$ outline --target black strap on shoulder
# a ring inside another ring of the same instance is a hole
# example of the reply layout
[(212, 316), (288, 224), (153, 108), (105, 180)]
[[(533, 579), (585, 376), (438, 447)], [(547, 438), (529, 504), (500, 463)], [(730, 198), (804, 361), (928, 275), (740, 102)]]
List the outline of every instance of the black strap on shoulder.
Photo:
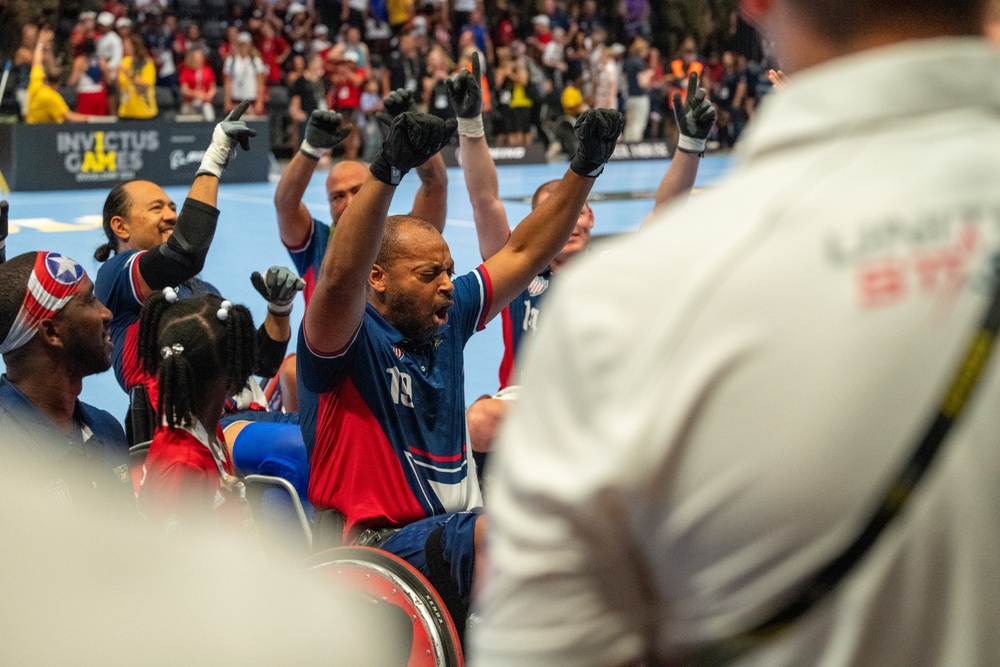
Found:
[(890, 522), (903, 511), (917, 485), (931, 465), (952, 427), (960, 418), (990, 358), (1000, 324), (1000, 276), (995, 275), (993, 293), (986, 313), (972, 338), (962, 362), (928, 427), (909, 458), (883, 494), (882, 499), (855, 540), (839, 555), (800, 585), (786, 605), (754, 627), (686, 656), (684, 664), (715, 665), (731, 661), (748, 651), (777, 638), (837, 585), (866, 554)]

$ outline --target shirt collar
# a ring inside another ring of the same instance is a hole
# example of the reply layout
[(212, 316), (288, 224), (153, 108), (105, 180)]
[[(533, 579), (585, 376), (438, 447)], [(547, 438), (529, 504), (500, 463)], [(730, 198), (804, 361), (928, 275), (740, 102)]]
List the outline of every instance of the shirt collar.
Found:
[(409, 351), (433, 350), (437, 347), (433, 341), (425, 344), (418, 344), (404, 335), (395, 328), (371, 303), (366, 304), (367, 312), (370, 314), (375, 325), (391, 343)]
[(910, 41), (846, 56), (818, 65), (792, 77), (789, 87), (782, 93), (769, 95), (761, 107), (760, 116), (750, 125), (738, 152), (740, 162), (749, 162), (768, 154), (841, 135), (845, 137), (887, 123), (898, 124), (907, 118), (973, 106), (1000, 109), (1000, 52), (979, 37), (960, 37)]

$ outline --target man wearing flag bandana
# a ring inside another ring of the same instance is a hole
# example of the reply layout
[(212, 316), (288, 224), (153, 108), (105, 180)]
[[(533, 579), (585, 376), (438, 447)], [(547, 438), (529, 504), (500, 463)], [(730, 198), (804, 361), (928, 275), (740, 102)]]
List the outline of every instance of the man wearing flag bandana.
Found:
[(110, 369), (112, 345), (108, 330), (111, 313), (95, 296), (92, 282), (78, 262), (53, 252), (31, 252), (16, 256), (0, 266), (0, 283), (6, 287), (0, 293), (0, 349), (7, 371), (0, 378), (0, 427), (4, 464), (17, 463), (32, 470), (57, 505), (88, 503), (99, 498), (122, 504), (132, 501), (132, 489), (129, 477), (127, 445), (122, 427), (110, 414), (78, 400), (84, 377)]

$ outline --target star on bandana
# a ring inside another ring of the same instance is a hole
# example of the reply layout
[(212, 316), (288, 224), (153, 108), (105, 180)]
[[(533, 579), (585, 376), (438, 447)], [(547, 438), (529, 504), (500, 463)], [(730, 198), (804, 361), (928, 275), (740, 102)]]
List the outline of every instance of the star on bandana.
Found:
[(69, 258), (56, 253), (49, 253), (46, 259), (46, 266), (50, 274), (58, 282), (64, 285), (72, 285), (79, 281), (83, 274), (83, 269), (81, 265)]

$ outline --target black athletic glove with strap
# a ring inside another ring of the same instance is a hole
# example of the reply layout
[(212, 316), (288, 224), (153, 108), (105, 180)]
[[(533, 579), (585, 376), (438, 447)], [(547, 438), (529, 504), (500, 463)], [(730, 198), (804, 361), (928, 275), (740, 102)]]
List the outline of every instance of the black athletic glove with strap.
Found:
[(446, 81), (446, 88), (457, 117), (459, 135), (475, 137), (484, 136), (484, 128), (482, 118), (482, 95), (480, 62), (479, 53), (475, 52), (471, 60), (472, 71), (463, 69)]
[(596, 177), (601, 174), (605, 165), (613, 154), (618, 138), (624, 127), (625, 120), (624, 115), (615, 110), (607, 109), (594, 109), (582, 113), (573, 128), (579, 142), (577, 150), (571, 161), (570, 167), (575, 173), (585, 177)]
[(288, 268), (281, 266), (271, 266), (264, 276), (255, 271), (251, 275), (251, 282), (253, 286), (268, 303), (268, 311), (272, 314), (279, 316), (286, 316), (291, 312), (294, 299), (297, 293), (305, 288), (305, 282)]
[(342, 127), (343, 123), (342, 115), (335, 111), (314, 110), (310, 115), (305, 131), (305, 135), (300, 147), (300, 151), (312, 159), (319, 160), (332, 149), (342, 143), (351, 132), (351, 126)]
[(389, 185), (396, 186), (410, 169), (421, 165), (447, 145), (456, 128), (456, 121), (452, 119), (444, 120), (427, 114), (407, 112), (395, 119), (384, 142), (372, 160), (370, 171), (377, 179)]
[(716, 110), (707, 97), (707, 91), (701, 87), (697, 73), (692, 72), (689, 77), (686, 100), (682, 103), (680, 93), (673, 93), (673, 111), (680, 135), (677, 148), (683, 152), (700, 155), (704, 155), (707, 139), (716, 120)]
[(247, 152), (250, 147), (250, 138), (255, 137), (257, 132), (240, 119), (250, 105), (250, 101), (243, 101), (224, 118), (214, 129), (211, 144), (206, 150), (197, 174), (197, 177), (206, 174), (215, 175), (218, 179), (236, 152), (237, 144)]
[(383, 138), (388, 136), (392, 123), (396, 118), (404, 113), (411, 112), (418, 112), (418, 107), (415, 99), (410, 91), (404, 88), (400, 88), (389, 93), (383, 100), (384, 112), (380, 112), (376, 114), (376, 118), (379, 123)]

